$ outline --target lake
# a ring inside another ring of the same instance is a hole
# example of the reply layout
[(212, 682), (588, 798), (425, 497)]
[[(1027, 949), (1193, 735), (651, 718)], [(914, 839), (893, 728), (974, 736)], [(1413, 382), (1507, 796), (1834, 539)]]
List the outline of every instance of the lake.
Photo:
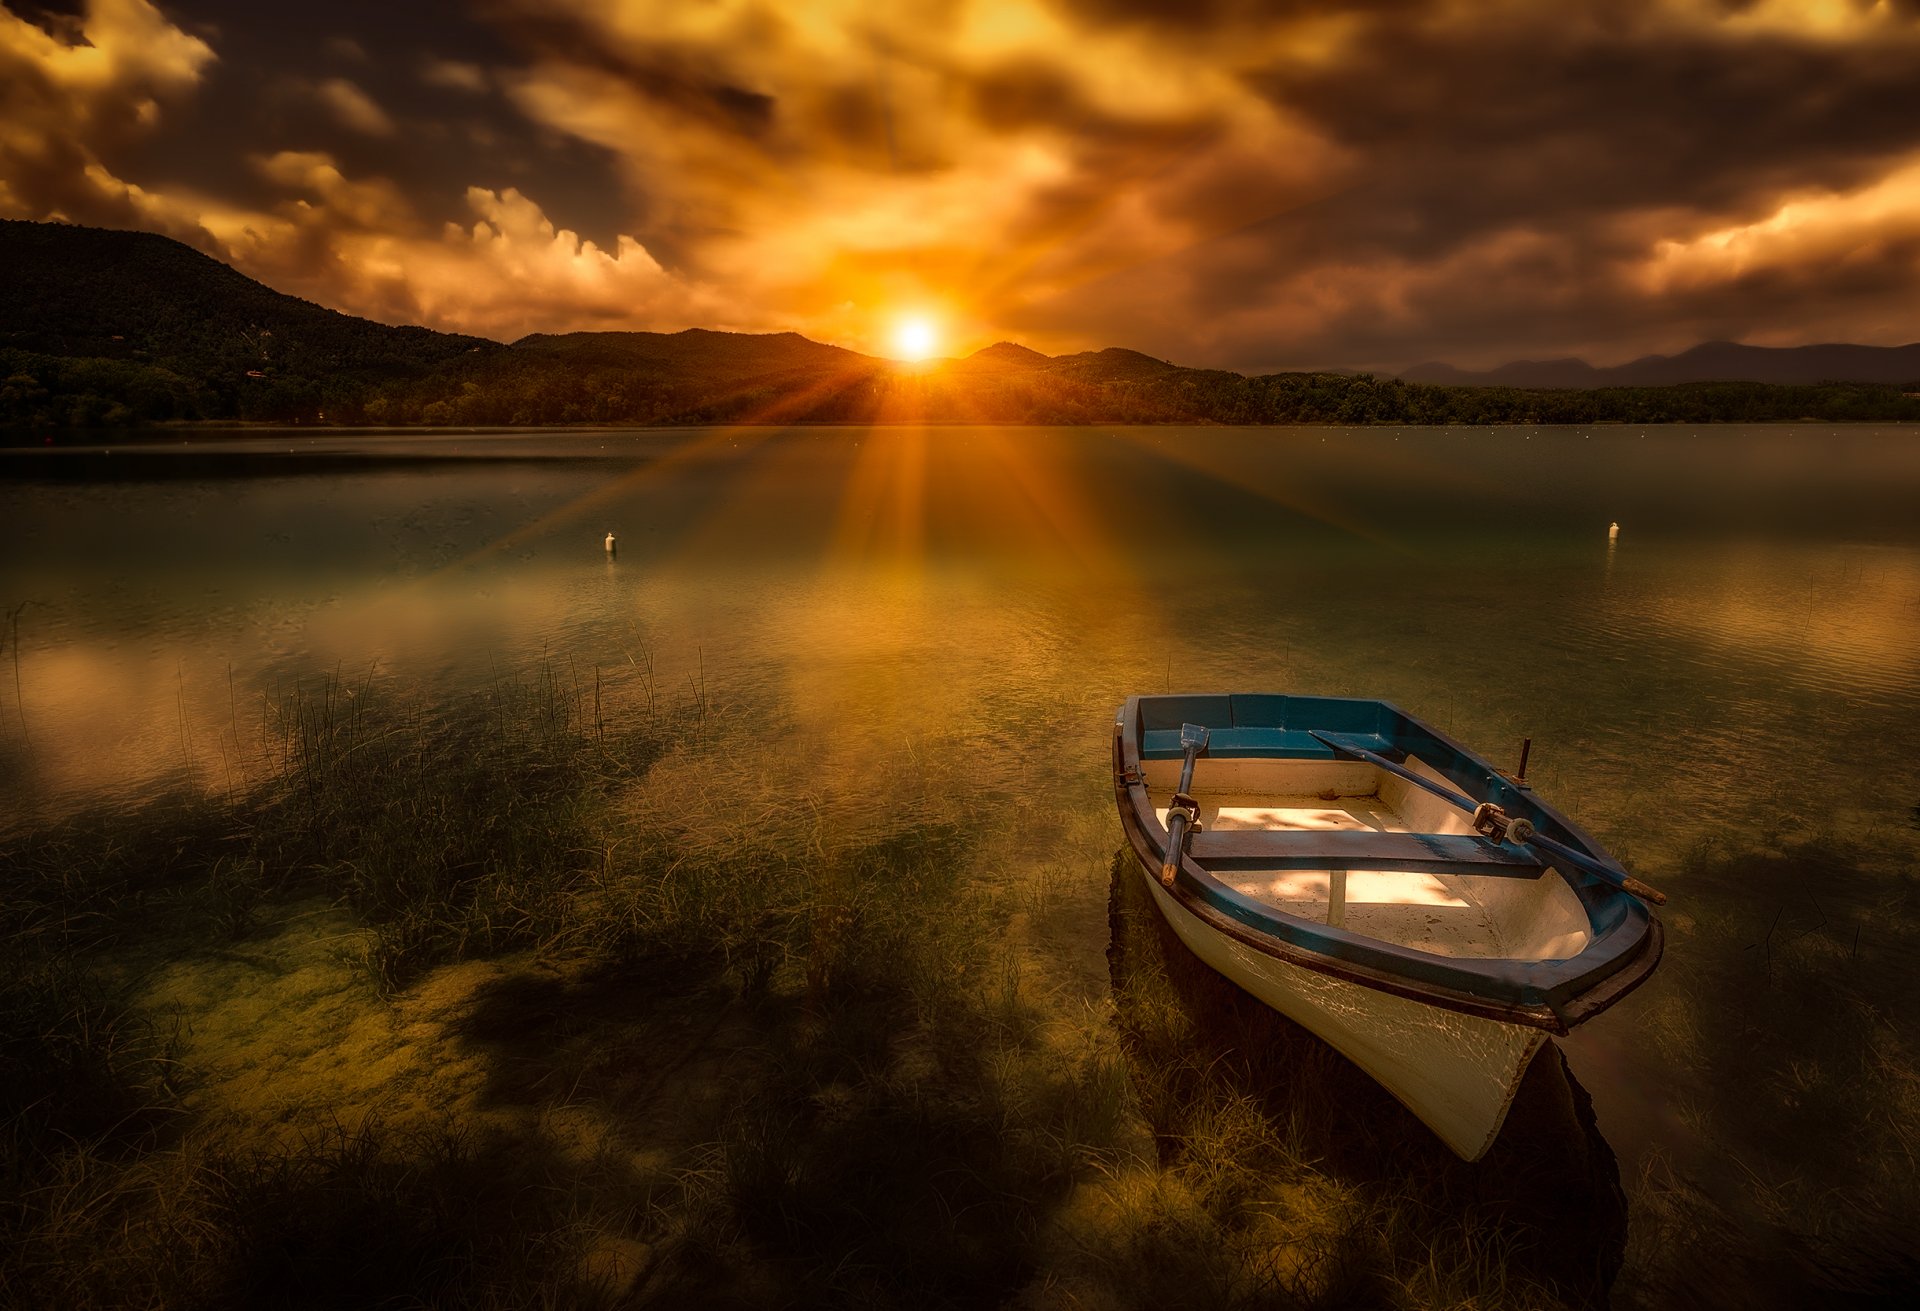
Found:
[[(1645, 988), (1559, 1044), (1618, 1160), (1632, 1224), (1622, 1296), (1709, 1302), (1737, 1277), (1754, 1301), (1788, 1304), (1807, 1289), (1875, 1291), (1914, 1274), (1917, 1249), (1899, 1219), (1920, 1138), (1912, 1001), (1920, 992), (1913, 881), (1920, 817), (1920, 440), (1909, 427), (1181, 429), (1177, 428), (174, 433), (0, 449), (0, 604), (11, 616), (0, 674), (0, 806), (25, 825), (178, 785), (239, 789), (259, 743), (262, 702), (299, 687), (445, 703), (506, 680), (544, 677), (611, 704), (660, 699), (736, 714), (828, 829), (882, 832), (937, 812), (978, 825), (985, 874), (1016, 884), (1043, 865), (1085, 911), (1036, 944), (1073, 1005), (1105, 995), (1105, 865), (1120, 842), (1107, 773), (1111, 711), (1130, 692), (1236, 690), (1385, 697), (1508, 766), (1531, 737), (1530, 778), (1545, 796), (1670, 895), (1666, 962)], [(1807, 1217), (1804, 1198), (1848, 1197), (1842, 1218)], [(699, 805), (725, 809), (725, 775), (708, 775)], [(1904, 1150), (1906, 1191), (1874, 1181)]]

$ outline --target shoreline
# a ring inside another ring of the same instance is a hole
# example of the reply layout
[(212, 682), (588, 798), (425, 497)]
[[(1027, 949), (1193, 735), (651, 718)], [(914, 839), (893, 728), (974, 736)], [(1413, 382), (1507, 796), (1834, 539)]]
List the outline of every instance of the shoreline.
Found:
[(1320, 421), (1231, 423), (1205, 419), (1142, 421), (1017, 422), (935, 419), (888, 422), (801, 420), (786, 422), (476, 424), (472, 425), (401, 424), (321, 424), (236, 420), (166, 420), (124, 427), (56, 428), (0, 425), (0, 451), (59, 449), (64, 446), (95, 445), (104, 440), (149, 441), (160, 435), (193, 434), (410, 435), (430, 434), (475, 435), (534, 433), (616, 433), (737, 430), (741, 431), (986, 429), (1094, 430), (1119, 428), (1257, 430), (1400, 430), (1441, 431), (1499, 429), (1792, 428), (1805, 425), (1822, 427), (1920, 427), (1920, 418), (1862, 418), (1834, 419), (1806, 416), (1794, 419), (1645, 420), (1601, 419), (1572, 422), (1542, 421), (1501, 421), (1444, 423), (1374, 420), (1348, 423)]

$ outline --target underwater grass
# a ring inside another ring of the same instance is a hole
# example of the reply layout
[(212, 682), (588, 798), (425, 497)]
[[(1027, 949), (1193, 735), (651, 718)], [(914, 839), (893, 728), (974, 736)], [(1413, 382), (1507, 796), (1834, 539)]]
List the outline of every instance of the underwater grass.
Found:
[[(1910, 1026), (1867, 1005), (1883, 978), (1827, 932), (1781, 946), (1770, 965), (1803, 1021), (1848, 1006), (1829, 1047), (1715, 1049), (1703, 1069), (1762, 1090), (1807, 1129), (1858, 1106), (1845, 1087), (1879, 1081), (1863, 1142), (1880, 1200), (1807, 1217), (1831, 1202), (1832, 1179), (1798, 1181), (1760, 1147), (1775, 1121), (1763, 1105), (1709, 1125), (1765, 1185), (1755, 1220), (1672, 1164), (1636, 1177), (1632, 1251), (1614, 1162), (1558, 1058), (1537, 1060), (1500, 1142), (1480, 1166), (1458, 1162), (1369, 1079), (1187, 956), (1153, 910), (1126, 855), (1047, 856), (1039, 881), (1025, 851), (976, 841), (986, 803), (938, 772), (939, 750), (878, 763), (862, 786), (887, 792), (866, 810), (793, 785), (794, 729), (770, 708), (585, 695), (547, 668), (444, 707), (327, 681), (263, 703), (261, 758), (245, 785), (220, 794), (183, 790), (10, 837), (0, 849), (0, 930), (19, 965), (1, 989), (3, 1305), (788, 1306), (1553, 1307), (1657, 1300), (1756, 1223), (1782, 1237), (1783, 1271), (1879, 1252), (1877, 1270), (1905, 1270), (1879, 1206), (1908, 1206), (1914, 1129)], [(301, 1014), (264, 1016), (240, 1038), (152, 986), (206, 959), (291, 971), (288, 923), (317, 904), (345, 927)], [(232, 1063), (269, 1056), (296, 1024), (379, 1058), (369, 1083), (226, 1094)], [(1108, 892), (1112, 1000), (1078, 1012), (1050, 992), (1035, 963), (1099, 898)], [(1650, 1024), (1662, 1043), (1697, 1042), (1697, 1016)], [(1897, 943), (1910, 909), (1890, 902), (1877, 922)], [(1708, 862), (1687, 877), (1747, 877)]]
[(1680, 875), (1715, 912), (1670, 917), (1678, 945), (1665, 968), (1674, 973), (1646, 1029), (1675, 1073), (1676, 1097), (1687, 1109), (1688, 1138), (1650, 1156), (1631, 1190), (1638, 1218), (1623, 1304), (1655, 1306), (1675, 1297), (1710, 1301), (1724, 1285), (1728, 1251), (1742, 1252), (1740, 1278), (1776, 1304), (1903, 1299), (1920, 1273), (1920, 1249), (1910, 1224), (1920, 1204), (1920, 1020), (1902, 1000), (1910, 989), (1912, 943), (1920, 938), (1920, 900), (1900, 843), (1796, 830), (1753, 849), (1702, 843), (1685, 854)]
[(197, 1136), (128, 1164), (77, 1152), (29, 1198), (35, 1223), (16, 1232), (0, 1276), (0, 1304), (12, 1306), (149, 1306), (213, 1308), (389, 1306), (428, 1307), (609, 1306), (614, 1290), (638, 1273), (642, 1251), (615, 1239), (626, 1218), (645, 1206), (645, 1191), (604, 1161), (583, 1170), (538, 1133), (482, 1136), (447, 1127), (400, 1130), (371, 1119), (355, 1127), (317, 1126), (279, 1152), (235, 1154)]
[[(968, 1305), (1010, 1297), (1036, 1274), (1052, 1207), (1128, 1130), (1124, 1077), (1115, 1062), (1050, 1049), (996, 936), (1007, 915), (1005, 886), (975, 877), (958, 817), (884, 829), (823, 825), (815, 808), (782, 803), (783, 775), (724, 768), (725, 800), (656, 807), (634, 793), (662, 758), (697, 776), (725, 724), (712, 699), (608, 733), (557, 687), (497, 688), (451, 715), (425, 715), (329, 684), (267, 705), (265, 777), (235, 796), (180, 795), (9, 839), (2, 878), (17, 893), (9, 938), (49, 943), (118, 987), (112, 1025), (67, 1001), (91, 974), (8, 998), (9, 1031), (46, 1036), (7, 1053), (37, 1078), (6, 1111), (23, 1160), (6, 1201), (10, 1247), (0, 1290), (8, 1304), (307, 1305), (591, 1305), (597, 1296), (679, 1302)], [(245, 1109), (192, 1095), (193, 1053), (178, 1071), (127, 1038), (149, 1023), (127, 999), (181, 956), (275, 953), (287, 908), (319, 893), (354, 918), (363, 987), (396, 1003), (445, 963), (506, 960), (449, 1019), (445, 1039), (489, 1058), (483, 1122), (432, 1132), (353, 1107), (304, 1106), (290, 1126), (222, 1124)], [(151, 1102), (166, 1112), (122, 1151), (119, 1108)], [(61, 1065), (59, 1019), (105, 1046)], [(52, 1103), (100, 1107), (83, 1126), (29, 1113)]]
[(262, 907), (315, 892), (337, 900), (369, 925), (361, 963), (378, 988), (391, 994), (447, 961), (536, 947), (567, 930), (572, 896), (594, 876), (610, 794), (646, 769), (697, 718), (691, 708), (660, 707), (609, 732), (594, 700), (545, 666), (530, 683), (497, 683), (456, 706), (431, 714), (329, 678), (263, 701), (257, 779), (236, 797), (178, 787), (132, 809), (90, 809), (44, 829), (10, 835), (0, 853), (0, 924), (18, 940), (48, 940), (56, 950), (103, 949), (149, 927), (156, 916), (210, 928), (223, 940), (244, 939), (259, 926)]
[(0, 1175), (17, 1190), (44, 1173), (65, 1147), (75, 1145), (97, 1152), (132, 1152), (155, 1141), (172, 1114), (179, 1068), (175, 1055), (179, 1034), (159, 1019), (142, 1014), (124, 991), (82, 963), (37, 951), (13, 952), (0, 982)]

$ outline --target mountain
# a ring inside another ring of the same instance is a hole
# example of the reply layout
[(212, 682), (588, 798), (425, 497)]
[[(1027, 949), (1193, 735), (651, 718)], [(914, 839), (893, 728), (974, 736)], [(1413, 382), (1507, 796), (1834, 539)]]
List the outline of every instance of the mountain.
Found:
[[(1890, 350), (1839, 346), (1767, 351), (1721, 343), (1599, 371), (1576, 360), (1511, 365), (1488, 376), (1504, 386), (1438, 386), (1365, 374), (1289, 373), (1258, 376), (1185, 368), (1128, 349), (1110, 348), (1055, 357), (1003, 341), (965, 358), (905, 366), (787, 333), (757, 335), (714, 331), (537, 333), (511, 344), (357, 319), (274, 291), (167, 237), (48, 224), (0, 221), (0, 429), (26, 430), (37, 445), (61, 429), (176, 420), (245, 420), (390, 425), (481, 425), (894, 423), (1455, 424), (1920, 419), (1920, 399), (1884, 382), (1780, 387), (1747, 382), (1612, 386), (1638, 368), (1648, 378), (1720, 377), (1762, 361), (1807, 378), (1862, 371), (1902, 381), (1920, 375), (1920, 346)], [(1573, 378), (1588, 390), (1544, 390)]]
[(179, 419), (276, 419), (346, 412), (375, 390), (417, 381), (460, 362), (504, 351), (497, 342), (414, 327), (393, 327), (350, 316), (277, 292), (180, 243), (159, 235), (0, 219), (0, 393), (0, 423), (37, 423), (59, 426)]
[(965, 358), (948, 362), (948, 367), (960, 372), (977, 374), (1025, 372), (1046, 367), (1055, 359), (1013, 342), (1001, 341), (980, 350)]
[(1533, 388), (1565, 388), (1602, 386), (1597, 369), (1576, 358), (1511, 362), (1489, 371), (1471, 372), (1440, 362), (1428, 362), (1413, 366), (1398, 375), (1404, 381), (1443, 386), (1499, 386)]
[(1051, 367), (1064, 375), (1091, 381), (1109, 382), (1161, 378), (1180, 371), (1179, 367), (1133, 350), (1111, 347), (1100, 350), (1053, 358)]
[(674, 334), (647, 332), (579, 332), (563, 334), (532, 334), (513, 343), (513, 351), (574, 362), (584, 367), (616, 366), (645, 369), (660, 377), (737, 379), (800, 370), (841, 371), (876, 364), (874, 359), (846, 349), (815, 342), (796, 333), (742, 334), (689, 328)]
[(1488, 371), (1471, 372), (1438, 362), (1417, 365), (1399, 374), (1403, 381), (1449, 386), (1500, 386), (1530, 388), (1593, 388), (1627, 386), (1663, 386), (1710, 382), (1754, 382), (1778, 385), (1812, 385), (1831, 382), (1870, 383), (1920, 389), (1920, 343), (1897, 347), (1825, 344), (1786, 348), (1768, 348), (1718, 341), (1701, 344), (1675, 356), (1651, 355), (1617, 366), (1598, 368), (1574, 358), (1513, 362)]
[(159, 235), (0, 219), (0, 348), (54, 358), (122, 361), (135, 369), (156, 371), (224, 395), (301, 380), (319, 386), (348, 373), (390, 378), (425, 371), (470, 353), (500, 351), (498, 343), (414, 327), (393, 327), (357, 318), (279, 293), (178, 242)]

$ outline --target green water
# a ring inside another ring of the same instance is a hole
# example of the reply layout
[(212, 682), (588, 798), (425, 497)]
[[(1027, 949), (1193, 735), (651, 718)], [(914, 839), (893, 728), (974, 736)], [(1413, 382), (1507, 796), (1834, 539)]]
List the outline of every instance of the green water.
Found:
[[(1002, 878), (1063, 857), (1091, 870), (1118, 844), (1105, 759), (1111, 709), (1131, 691), (1276, 690), (1387, 697), (1506, 764), (1530, 736), (1535, 786), (1670, 896), (1668, 960), (1647, 987), (1561, 1045), (1620, 1161), (1638, 1235), (1709, 1213), (1728, 1252), (1768, 1245), (1767, 1189), (1854, 1187), (1862, 1155), (1915, 1147), (1914, 1023), (1899, 1013), (1920, 982), (1909, 887), (1920, 825), (1920, 440), (1909, 428), (1745, 429), (929, 429), (380, 434), (287, 432), (0, 449), (0, 606), (19, 609), (0, 668), (0, 806), (31, 823), (101, 799), (135, 800), (183, 776), (216, 789), (244, 776), (262, 695), (325, 682), (442, 699), (541, 667), (609, 699), (709, 700), (764, 723), (757, 749), (790, 761), (792, 783), (829, 823), (883, 831), (928, 813), (904, 762), (942, 761), (943, 813), (968, 816)], [(1863, 1066), (1886, 1072), (1807, 1119), (1808, 1088), (1843, 1081), (1784, 1000), (1811, 973), (1854, 992), (1889, 989)], [(1869, 1217), (1792, 1268), (1846, 1285), (1914, 1261), (1910, 1239)], [(1050, 947), (1097, 997), (1107, 923), (1092, 914)]]

